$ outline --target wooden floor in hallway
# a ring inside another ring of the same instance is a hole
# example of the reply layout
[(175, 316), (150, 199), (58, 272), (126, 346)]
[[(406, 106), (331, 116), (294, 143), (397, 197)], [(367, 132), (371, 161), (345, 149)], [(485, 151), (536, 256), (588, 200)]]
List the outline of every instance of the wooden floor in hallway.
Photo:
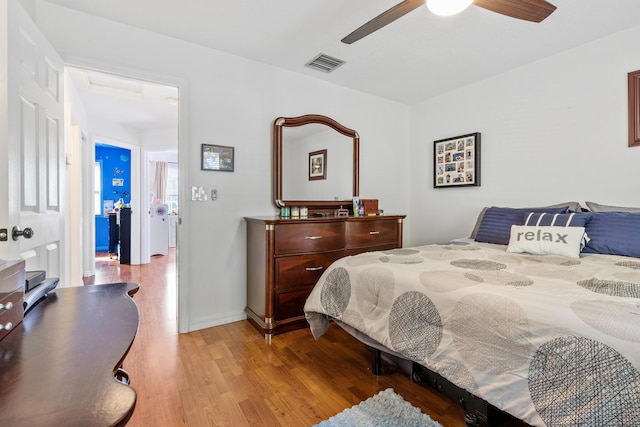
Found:
[[(338, 413), (387, 388), (392, 388), (399, 394), (446, 427), (464, 427), (464, 412), (460, 406), (427, 386), (413, 383), (405, 375), (385, 364), (385, 374), (376, 377), (370, 370), (370, 353), (357, 341), (334, 324), (325, 336), (316, 342), (307, 329), (276, 335), (269, 344), (246, 320), (183, 334), (176, 333), (176, 249), (171, 249), (169, 255), (152, 257), (151, 264), (125, 265), (105, 254), (98, 254), (96, 260), (96, 275), (85, 280), (85, 284), (118, 282), (122, 281), (139, 283), (140, 289), (134, 298), (140, 313), (140, 322), (137, 336), (124, 362), (124, 368), (129, 372), (132, 386), (137, 392), (136, 408), (127, 426), (135, 427), (276, 426), (309, 427)], [(502, 425), (525, 426), (518, 422), (509, 422)]]

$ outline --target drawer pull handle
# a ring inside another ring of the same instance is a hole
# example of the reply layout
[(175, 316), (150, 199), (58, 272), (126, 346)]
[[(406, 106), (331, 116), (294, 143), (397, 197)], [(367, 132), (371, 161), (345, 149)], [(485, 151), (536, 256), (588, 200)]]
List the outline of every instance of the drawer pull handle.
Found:
[(0, 310), (2, 309), (9, 310), (13, 308), (13, 304), (12, 302), (8, 302), (6, 305), (0, 304)]
[(322, 267), (308, 267), (307, 266), (306, 271), (316, 271), (321, 270), (324, 268)]
[(381, 233), (378, 231), (370, 231), (369, 234), (372, 235), (377, 235)]
[(311, 240), (315, 240), (320, 239), (323, 237), (321, 236), (305, 236), (305, 239)]
[(5, 329), (3, 330), (9, 331), (11, 330), (13, 326), (12, 322), (8, 322), (4, 325), (0, 324), (0, 329)]

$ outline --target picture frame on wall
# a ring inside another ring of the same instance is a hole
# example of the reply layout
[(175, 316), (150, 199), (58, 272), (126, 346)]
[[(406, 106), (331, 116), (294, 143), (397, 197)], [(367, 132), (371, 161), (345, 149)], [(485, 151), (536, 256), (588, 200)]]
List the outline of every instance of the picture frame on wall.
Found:
[(640, 70), (628, 73), (628, 120), (629, 138), (628, 147), (640, 147)]
[(215, 171), (234, 172), (234, 147), (217, 145), (203, 144), (201, 146), (201, 170)]
[(327, 173), (326, 165), (327, 159), (327, 149), (323, 149), (325, 150), (320, 150), (309, 153), (309, 171), (308, 178), (311, 182), (311, 180), (321, 180), (326, 179)]
[(480, 146), (481, 134), (476, 132), (450, 138), (434, 141), (434, 188), (480, 186)]

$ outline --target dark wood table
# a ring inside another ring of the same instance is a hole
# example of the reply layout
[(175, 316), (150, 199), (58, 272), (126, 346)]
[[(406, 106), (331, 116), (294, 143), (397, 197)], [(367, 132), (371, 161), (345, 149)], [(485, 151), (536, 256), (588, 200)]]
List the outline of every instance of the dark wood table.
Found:
[(109, 426), (124, 425), (132, 414), (136, 401), (136, 392), (130, 387), (116, 380), (113, 375), (121, 365), (136, 335), (139, 319), (138, 309), (131, 296), (138, 291), (138, 285), (131, 283), (108, 284), (55, 289), (25, 315), (24, 321), (0, 342), (0, 426)]

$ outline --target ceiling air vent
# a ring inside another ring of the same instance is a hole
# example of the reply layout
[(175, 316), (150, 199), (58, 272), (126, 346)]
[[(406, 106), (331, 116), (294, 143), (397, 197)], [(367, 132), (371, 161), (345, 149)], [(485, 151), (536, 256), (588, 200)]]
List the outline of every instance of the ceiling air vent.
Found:
[(328, 73), (331, 72), (345, 63), (345, 61), (326, 55), (321, 53), (311, 60), (305, 66)]

